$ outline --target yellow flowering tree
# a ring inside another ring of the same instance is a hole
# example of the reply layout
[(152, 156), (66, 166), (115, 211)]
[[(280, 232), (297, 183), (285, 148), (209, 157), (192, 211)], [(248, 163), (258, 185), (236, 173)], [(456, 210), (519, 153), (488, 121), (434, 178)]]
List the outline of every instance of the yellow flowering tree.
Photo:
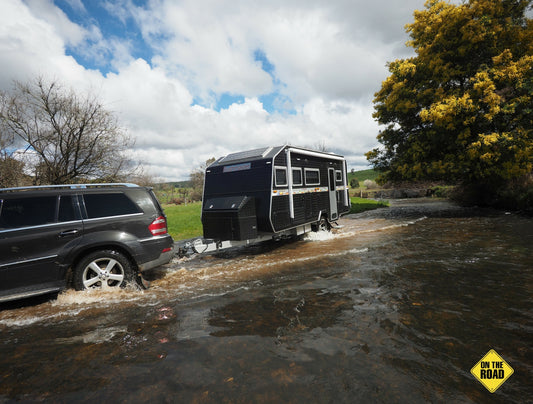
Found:
[(532, 0), (471, 0), (459, 5), (437, 0), (427, 0), (424, 10), (414, 12), (414, 22), (405, 26), (411, 39), (408, 43), (417, 53), (413, 58), (389, 62), (390, 76), (384, 81), (374, 100), (375, 118), (383, 127), (377, 138), (382, 146), (367, 153), (368, 160), (382, 173), (381, 181), (424, 180), (447, 180), (469, 185), (492, 186), (529, 176), (533, 170), (533, 21), (526, 15), (532, 8)]

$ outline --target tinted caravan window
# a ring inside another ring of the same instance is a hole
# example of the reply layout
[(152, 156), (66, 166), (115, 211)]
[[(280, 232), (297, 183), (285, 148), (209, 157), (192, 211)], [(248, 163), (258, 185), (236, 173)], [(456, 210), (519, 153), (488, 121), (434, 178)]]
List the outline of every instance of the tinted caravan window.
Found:
[(320, 173), (318, 169), (305, 169), (305, 181), (306, 185), (320, 185)]
[(275, 167), (275, 185), (278, 186), (286, 186), (287, 184), (287, 172), (286, 168), (279, 167)]
[(302, 172), (301, 168), (293, 168), (292, 171), (292, 181), (294, 186), (299, 186), (303, 184), (302, 181)]
[(6, 199), (3, 202), (0, 214), (0, 228), (7, 229), (42, 225), (55, 222), (57, 196), (43, 196), (39, 197), (33, 197)]
[(343, 179), (342, 171), (338, 170), (335, 171), (336, 181), (338, 183), (342, 183)]
[(88, 217), (89, 218), (97, 218), (142, 213), (142, 212), (124, 193), (103, 193), (101, 194), (86, 194), (83, 196)]

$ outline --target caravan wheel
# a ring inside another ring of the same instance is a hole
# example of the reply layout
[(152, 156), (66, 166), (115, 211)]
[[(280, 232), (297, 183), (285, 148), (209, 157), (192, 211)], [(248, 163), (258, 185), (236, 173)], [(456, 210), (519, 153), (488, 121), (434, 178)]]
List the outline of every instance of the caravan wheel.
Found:
[(323, 231), (329, 231), (331, 230), (331, 226), (328, 221), (325, 215), (323, 215), (319, 221), (313, 225), (312, 226), (312, 230), (316, 232)]

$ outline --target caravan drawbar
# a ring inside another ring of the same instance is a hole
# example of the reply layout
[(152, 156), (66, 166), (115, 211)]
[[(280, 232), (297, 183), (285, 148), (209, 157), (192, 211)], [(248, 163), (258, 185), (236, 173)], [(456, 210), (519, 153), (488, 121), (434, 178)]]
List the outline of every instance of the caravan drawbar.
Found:
[(331, 226), (340, 216), (350, 211), (350, 201), (348, 191), (346, 162), (343, 156), (286, 145), (275, 147), (268, 147), (230, 154), (220, 158), (206, 168), (203, 197), (202, 218), (204, 240), (195, 242), (197, 252), (209, 251), (236, 245), (240, 245), (272, 238), (279, 238), (303, 234), (309, 231)]

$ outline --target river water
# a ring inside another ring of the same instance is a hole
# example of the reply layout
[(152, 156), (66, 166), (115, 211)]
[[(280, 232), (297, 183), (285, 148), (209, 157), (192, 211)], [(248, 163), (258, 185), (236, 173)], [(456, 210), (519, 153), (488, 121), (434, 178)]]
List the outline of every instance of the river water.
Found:
[[(533, 395), (533, 252), (533, 219), (503, 212), (459, 208), (445, 201), (422, 200), (395, 201), (390, 208), (344, 217), (340, 222), (344, 227), (331, 234), (316, 233), (300, 241), (271, 243), (218, 254), (176, 260), (166, 270), (154, 272), (151, 289), (142, 292), (124, 290), (111, 293), (67, 291), (52, 299), (0, 305), (0, 402), (93, 402), (306, 403), (531, 402)], [(514, 373), (495, 393), (491, 393), (470, 374), (471, 368), (492, 348), (514, 369)]]

